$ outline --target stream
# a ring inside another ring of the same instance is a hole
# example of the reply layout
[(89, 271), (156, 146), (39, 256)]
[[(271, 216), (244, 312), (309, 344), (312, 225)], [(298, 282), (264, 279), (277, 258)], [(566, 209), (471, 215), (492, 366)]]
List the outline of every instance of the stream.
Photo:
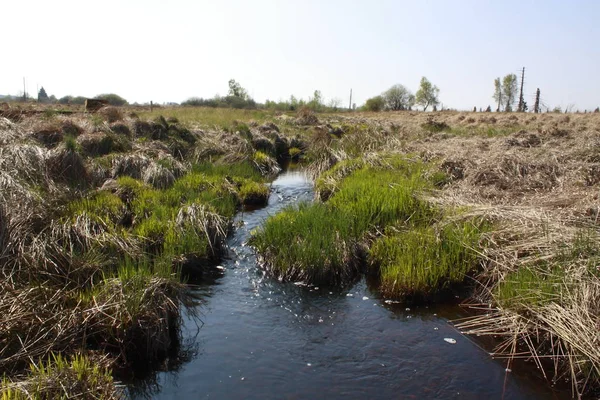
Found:
[(263, 275), (252, 249), (246, 245), (252, 230), (286, 206), (313, 199), (312, 185), (300, 172), (286, 172), (273, 182), (268, 207), (237, 214), (235, 221), (237, 228), (228, 239), (228, 255), (223, 259), (220, 273), (194, 289), (199, 299), (198, 309), (202, 325), (192, 318), (184, 318), (183, 334), (188, 356), (170, 363), (152, 377), (127, 387), (133, 399), (323, 399), (327, 398), (368, 399), (570, 399), (570, 391), (554, 392), (530, 363), (518, 371), (506, 372), (506, 361), (495, 360), (472, 338), (462, 336), (448, 321), (468, 315), (458, 305), (413, 307), (380, 299), (363, 280), (349, 289), (341, 290), (307, 286), (300, 283), (282, 283)]

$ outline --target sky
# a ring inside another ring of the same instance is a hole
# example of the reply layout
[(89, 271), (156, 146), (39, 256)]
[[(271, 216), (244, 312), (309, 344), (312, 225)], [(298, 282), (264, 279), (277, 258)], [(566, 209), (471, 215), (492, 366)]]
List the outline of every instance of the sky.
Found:
[(289, 99), (290, 95), (306, 99), (319, 89), (327, 102), (335, 98), (347, 106), (351, 89), (357, 106), (395, 84), (402, 84), (416, 93), (422, 75), (440, 88), (440, 100), (446, 108), (466, 109), (493, 106), (493, 79), (512, 73), (518, 74), (525, 67), (524, 93), (527, 102), (532, 108), (536, 89), (540, 87), (543, 104), (590, 111), (600, 105), (600, 0), (493, 1), (309, 0), (217, 0), (105, 0), (98, 2), (59, 0), (3, 0), (0, 13), (0, 28), (3, 34), (0, 61), (0, 94), (22, 94), (24, 76), (30, 95), (43, 85), (50, 96), (78, 95), (90, 97), (103, 93), (117, 93), (131, 102), (181, 102), (190, 97), (212, 97), (217, 94), (226, 95), (230, 78), (238, 81), (256, 101)]

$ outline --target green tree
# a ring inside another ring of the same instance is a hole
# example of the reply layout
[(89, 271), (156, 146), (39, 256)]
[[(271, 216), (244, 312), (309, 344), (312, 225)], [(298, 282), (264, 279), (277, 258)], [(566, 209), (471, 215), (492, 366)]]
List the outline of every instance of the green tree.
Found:
[(493, 97), (496, 102), (497, 102), (498, 106), (496, 112), (500, 112), (504, 103), (503, 93), (503, 89), (501, 80), (499, 77), (494, 80), (494, 93)]
[(420, 83), (420, 87), (416, 94), (415, 100), (416, 104), (421, 105), (424, 109), (425, 112), (429, 106), (437, 106), (439, 103), (438, 94), (439, 96), (439, 88), (431, 83), (426, 77), (422, 77)]
[(385, 103), (384, 98), (380, 95), (368, 99), (365, 104), (365, 108), (367, 111), (371, 111), (376, 112), (381, 111), (385, 107)]
[(126, 105), (128, 104), (127, 100), (116, 94), (112, 93), (107, 93), (109, 94), (101, 94), (96, 96), (95, 99), (99, 99), (106, 100), (110, 105), (115, 106), (121, 106)]
[(228, 82), (229, 86), (229, 90), (228, 95), (231, 96), (238, 97), (244, 100), (245, 101), (247, 101), (249, 97), (247, 91), (237, 82), (233, 79), (232, 79)]
[(505, 111), (509, 112), (512, 111), (512, 107), (514, 104), (517, 97), (518, 86), (517, 83), (517, 78), (516, 74), (507, 74), (503, 79), (502, 83), (502, 87), (503, 97), (505, 101)]
[(290, 103), (289, 109), (292, 111), (294, 111), (299, 108), (298, 107), (299, 103), (297, 98), (293, 95), (290, 96), (289, 105)]
[(309, 99), (309, 101), (308, 106), (312, 109), (316, 111), (318, 111), (322, 108), (323, 98), (320, 90), (315, 90), (313, 94), (313, 97)]
[(382, 94), (384, 101), (386, 109), (394, 111), (403, 110), (407, 110), (411, 108), (414, 104), (415, 100), (415, 96), (404, 86), (400, 84), (396, 84)]
[(38, 102), (43, 103), (45, 103), (49, 102), (49, 97), (46, 92), (43, 86), (41, 88), (38, 93)]

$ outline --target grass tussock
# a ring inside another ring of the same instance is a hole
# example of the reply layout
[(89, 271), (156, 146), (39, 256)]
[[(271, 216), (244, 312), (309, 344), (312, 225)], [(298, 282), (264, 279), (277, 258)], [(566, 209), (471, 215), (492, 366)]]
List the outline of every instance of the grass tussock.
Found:
[[(170, 145), (175, 140), (180, 148), (191, 149), (198, 137), (171, 119), (159, 118), (151, 123), (151, 127), (161, 130), (157, 141), (150, 136), (135, 137), (109, 130), (103, 119), (74, 117), (72, 131), (63, 134), (61, 142), (49, 150), (26, 141), (25, 131), (39, 123), (25, 118), (22, 127), (6, 122), (8, 142), (0, 146), (0, 327), (0, 373), (7, 374), (2, 390), (12, 399), (26, 393), (45, 398), (61, 396), (54, 386), (32, 387), (37, 376), (25, 373), (32, 360), (43, 360), (57, 353), (68, 367), (80, 351), (103, 354), (111, 360), (112, 371), (107, 376), (160, 362), (170, 350), (176, 350), (180, 340), (181, 312), (186, 309), (193, 313), (187, 288), (179, 282), (183, 276), (199, 271), (220, 255), (231, 218), (241, 205), (266, 201), (269, 191), (260, 172), (249, 159), (233, 162), (198, 164), (192, 168), (189, 162), (173, 155)], [(62, 369), (54, 378), (64, 381), (64, 397), (93, 395), (99, 398), (113, 398), (85, 386), (91, 377), (75, 384)], [(50, 116), (45, 123), (63, 127), (70, 122), (58, 114)], [(122, 118), (119, 123), (131, 130), (134, 121)], [(47, 371), (56, 367), (54, 362), (43, 364)], [(132, 141), (128, 147), (118, 148), (118, 144)]]
[(109, 370), (100, 366), (92, 359), (87, 356), (76, 354), (67, 359), (60, 355), (51, 354), (46, 361), (41, 361), (31, 364), (29, 372), (24, 380), (14, 382), (6, 378), (2, 379), (0, 386), (0, 392), (3, 400), (52, 399), (77, 397), (104, 400), (115, 400), (125, 398), (124, 393), (116, 387)]
[(442, 226), (420, 226), (412, 227), (405, 231), (391, 232), (375, 241), (369, 252), (370, 264), (374, 266), (381, 282), (380, 289), (385, 297), (399, 298), (406, 297), (426, 297), (448, 289), (455, 285), (463, 283), (467, 277), (472, 275), (478, 266), (478, 256), (477, 252), (480, 247), (479, 242), (482, 231), (481, 227), (471, 221), (455, 221)]
[[(419, 197), (420, 193), (434, 187), (435, 174), (429, 174), (427, 165), (404, 157), (389, 156), (372, 166), (364, 160), (356, 160), (342, 164), (330, 174), (332, 178), (348, 174), (344, 179), (335, 180), (340, 186), (326, 203), (319, 203), (288, 209), (266, 221), (265, 225), (253, 236), (253, 243), (262, 257), (267, 270), (282, 280), (304, 280), (317, 284), (346, 284), (356, 277), (365, 261), (364, 248), (371, 242), (371, 236), (391, 226), (418, 226), (430, 223), (439, 213)], [(404, 295), (403, 291), (388, 291), (395, 296)], [(392, 272), (384, 275), (388, 279)]]

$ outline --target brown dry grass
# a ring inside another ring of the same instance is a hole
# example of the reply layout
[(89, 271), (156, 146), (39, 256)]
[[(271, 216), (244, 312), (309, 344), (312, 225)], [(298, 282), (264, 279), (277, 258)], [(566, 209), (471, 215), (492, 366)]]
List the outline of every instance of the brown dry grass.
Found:
[[(328, 155), (343, 159), (352, 153), (354, 142), (371, 151), (398, 151), (417, 155), (424, 160), (438, 164), (451, 178), (446, 186), (429, 197), (430, 201), (464, 210), (466, 214), (486, 218), (495, 227), (485, 238), (486, 248), (482, 254), (483, 268), (477, 277), (478, 287), (470, 303), (476, 315), (457, 324), (466, 334), (499, 336), (504, 340), (494, 351), (495, 356), (509, 359), (522, 358), (532, 360), (554, 381), (566, 377), (572, 381), (574, 396), (581, 397), (600, 386), (600, 277), (597, 270), (600, 260), (600, 216), (600, 114), (565, 114), (431, 113), (400, 112), (355, 114), (351, 117), (332, 117), (354, 126), (362, 126), (360, 138), (353, 134), (328, 144)], [(537, 278), (519, 283), (526, 285), (508, 302), (502, 290), (518, 281), (518, 271), (524, 271)]]

